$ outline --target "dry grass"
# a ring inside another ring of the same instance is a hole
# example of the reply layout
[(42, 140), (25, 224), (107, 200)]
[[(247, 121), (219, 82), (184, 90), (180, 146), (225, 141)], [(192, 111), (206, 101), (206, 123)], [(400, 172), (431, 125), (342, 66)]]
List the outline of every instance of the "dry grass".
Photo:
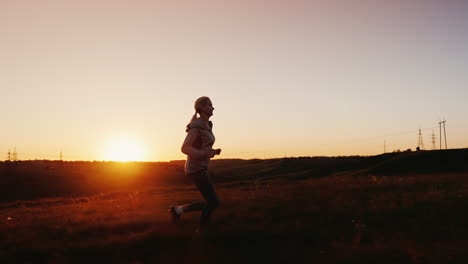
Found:
[(170, 185), (99, 194), (91, 196), (70, 198), (53, 198), (5, 203), (0, 205), (0, 260), (22, 263), (72, 263), (95, 262), (118, 263), (148, 263), (189, 261), (193, 263), (285, 262), (348, 263), (465, 263), (468, 259), (465, 250), (468, 246), (468, 216), (465, 212), (468, 207), (468, 173), (455, 173), (449, 174), (409, 175), (401, 176), (336, 176), (298, 181), (283, 179), (248, 180), (218, 184), (217, 188), (222, 202), (221, 207), (214, 213), (212, 227), (204, 234), (198, 235), (194, 232), (198, 219), (198, 213), (184, 215), (181, 223), (177, 225), (172, 224), (166, 211), (169, 205), (185, 203), (201, 199), (198, 193), (191, 185), (175, 186)]

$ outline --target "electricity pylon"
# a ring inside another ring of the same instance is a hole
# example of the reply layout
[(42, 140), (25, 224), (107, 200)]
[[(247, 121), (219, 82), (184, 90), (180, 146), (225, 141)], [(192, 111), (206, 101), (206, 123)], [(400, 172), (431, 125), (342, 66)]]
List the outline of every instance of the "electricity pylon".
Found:
[(16, 149), (16, 148), (15, 146), (12, 156), (13, 161), (17, 161), (18, 157)]
[(423, 138), (422, 137), (421, 129), (419, 129), (419, 133), (418, 146), (418, 150), (424, 150)]
[(445, 149), (447, 149), (447, 143), (446, 134), (445, 125), (446, 121), (444, 118), (444, 121), (439, 122), (439, 126), (440, 134), (439, 132), (440, 142), (440, 149), (442, 149), (442, 134), (441, 136), (442, 130), (442, 124), (443, 126), (444, 133), (445, 145)]

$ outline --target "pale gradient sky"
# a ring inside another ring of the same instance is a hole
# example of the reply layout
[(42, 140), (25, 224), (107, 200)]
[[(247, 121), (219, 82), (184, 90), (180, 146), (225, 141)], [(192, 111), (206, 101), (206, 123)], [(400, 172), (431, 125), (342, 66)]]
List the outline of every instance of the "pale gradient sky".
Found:
[(66, 160), (104, 160), (110, 145), (122, 138), (132, 138), (141, 146), (146, 161), (185, 159), (179, 148), (185, 136), (185, 126), (193, 113), (193, 102), (199, 95), (211, 96), (215, 109), (212, 119), (217, 140), (214, 146), (224, 149), (221, 158), (267, 158), (289, 156), (345, 155), (369, 155), (382, 153), (384, 139), (388, 150), (416, 148), (418, 140), (418, 128), (422, 128), (426, 148), (431, 148), (432, 127), (438, 138), (437, 121), (447, 118), (447, 140), (450, 148), (468, 148), (468, 78), (466, 71), (468, 64), (468, 8), (464, 1), (318, 1), (233, 1), (65, 0), (0, 0), (0, 84), (3, 114), (0, 135), (0, 160), (6, 159), (6, 152), (16, 146), (20, 159), (57, 159), (61, 149)]

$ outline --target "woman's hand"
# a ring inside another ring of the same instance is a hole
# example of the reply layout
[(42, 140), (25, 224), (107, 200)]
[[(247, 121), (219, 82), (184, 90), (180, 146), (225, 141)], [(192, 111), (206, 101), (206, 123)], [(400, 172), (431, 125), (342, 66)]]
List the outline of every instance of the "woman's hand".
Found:
[(212, 158), (216, 155), (220, 155), (221, 151), (221, 149), (212, 149), (210, 153), (209, 157)]

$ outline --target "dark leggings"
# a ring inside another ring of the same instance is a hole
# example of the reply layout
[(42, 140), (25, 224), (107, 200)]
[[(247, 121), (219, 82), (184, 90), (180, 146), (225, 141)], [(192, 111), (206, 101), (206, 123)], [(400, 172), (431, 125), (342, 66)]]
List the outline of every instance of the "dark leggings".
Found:
[(213, 185), (210, 179), (209, 175), (207, 171), (199, 171), (201, 172), (191, 173), (186, 175), (192, 180), (199, 190), (204, 198), (206, 202), (197, 202), (183, 206), (184, 212), (197, 211), (202, 211), (200, 219), (200, 225), (203, 226), (209, 223), (210, 216), (214, 209), (216, 209), (219, 205), (219, 200)]

